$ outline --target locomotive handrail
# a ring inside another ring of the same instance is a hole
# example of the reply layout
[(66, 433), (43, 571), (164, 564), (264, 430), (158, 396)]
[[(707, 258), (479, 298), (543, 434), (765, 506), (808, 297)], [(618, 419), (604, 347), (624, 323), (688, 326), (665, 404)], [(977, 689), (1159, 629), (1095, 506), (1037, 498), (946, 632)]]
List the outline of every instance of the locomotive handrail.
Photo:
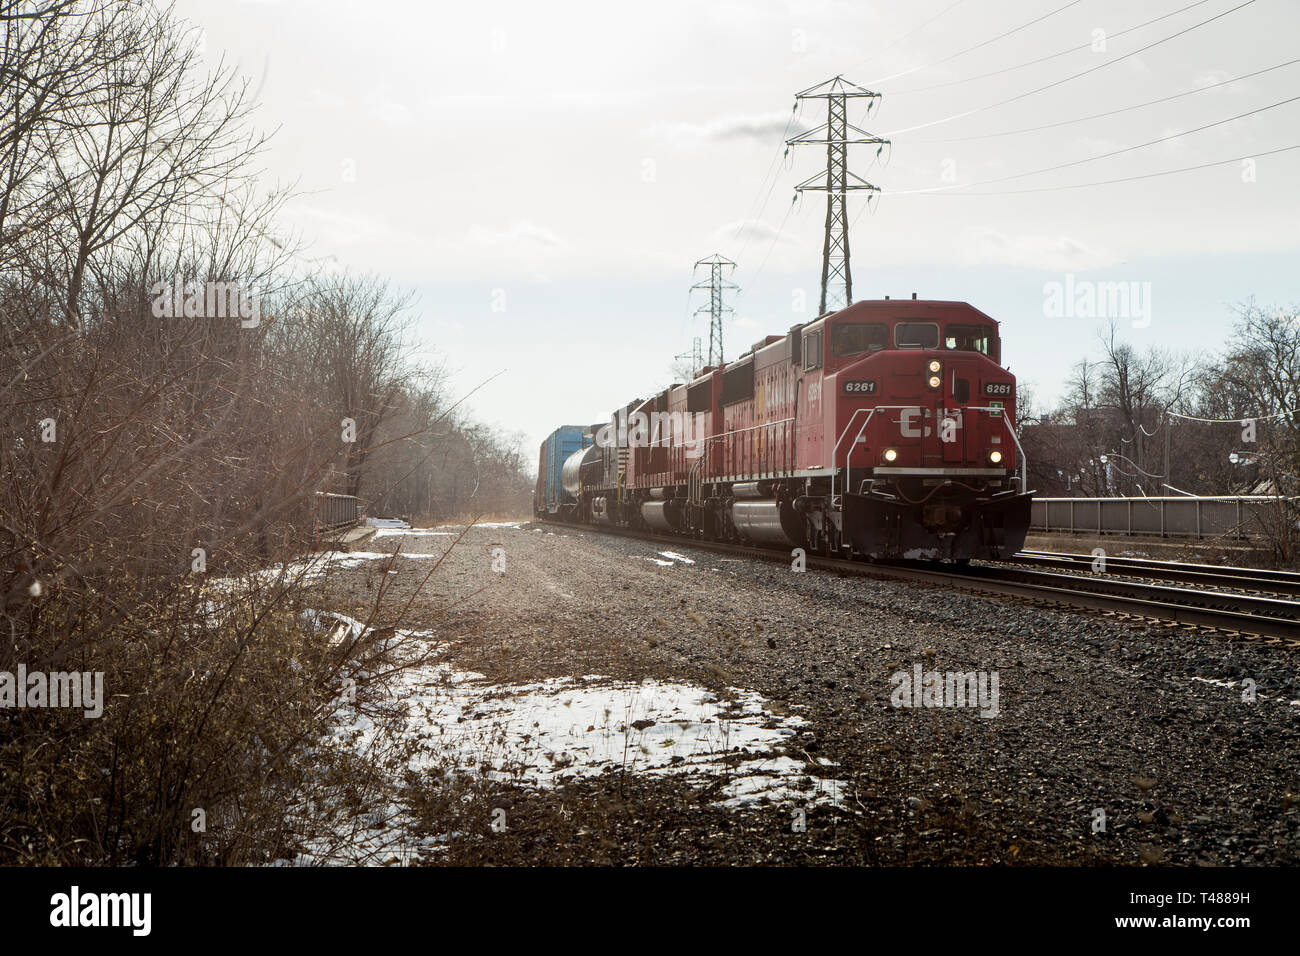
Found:
[(766, 422), (740, 429), (736, 429), (709, 437), (706, 441), (712, 441), (712, 440), (747, 431), (784, 424), (795, 421), (794, 417), (772, 422)]
[(700, 454), (696, 458), (688, 474), (688, 484), (698, 470), (703, 468), (709, 457), (708, 453), (711, 444), (722, 438), (763, 428), (772, 428), (797, 421), (793, 416), (782, 420), (762, 423), (713, 435), (703, 440), (703, 447)]
[(714, 438), (706, 438), (700, 455), (692, 462), (687, 479), (687, 496), (688, 504), (696, 506), (702, 505), (702, 491), (703, 479), (699, 473), (705, 466), (709, 458), (709, 450)]
[(1028, 471), (1027, 458), (1017, 435), (1011, 425), (1008, 417), (1005, 413), (1005, 409), (1000, 407), (996, 408), (989, 407), (970, 407), (969, 410), (984, 411), (997, 414), (1002, 420), (1016, 447), (1020, 464), (1020, 492), (1025, 492), (1028, 485)]
[[(859, 413), (866, 412), (867, 417), (854, 439), (853, 445), (855, 445), (877, 410), (901, 410), (916, 407), (910, 405), (906, 406), (874, 406), (870, 408), (857, 408), (841, 433), (832, 451), (831, 462), (831, 507), (835, 506), (836, 457), (845, 437)], [(847, 472), (849, 459), (852, 451), (852, 445), (846, 455), (846, 484), (848, 477)]]
[[(914, 405), (902, 405), (900, 406), (875, 406), (871, 408), (859, 408), (855, 410), (833, 449), (831, 467), (831, 504), (835, 505), (836, 456), (845, 437), (860, 412), (867, 412), (867, 418), (857, 432), (845, 457), (846, 487), (848, 484), (851, 453), (877, 410), (903, 410), (922, 407)], [(965, 406), (960, 411), (980, 411), (998, 414), (1016, 446), (1019, 458), (1020, 490), (1022, 492), (1027, 488), (1027, 460), (1020, 442), (1003, 408), (996, 408), (989, 406)]]
[[(784, 424), (795, 421), (794, 416), (779, 421), (765, 422), (744, 428), (716, 434), (701, 440), (706, 442), (747, 431)], [(666, 443), (670, 439), (660, 438), (648, 443), (645, 447), (659, 447), (661, 443)], [(673, 448), (678, 446), (670, 444), (663, 444), (663, 447)]]

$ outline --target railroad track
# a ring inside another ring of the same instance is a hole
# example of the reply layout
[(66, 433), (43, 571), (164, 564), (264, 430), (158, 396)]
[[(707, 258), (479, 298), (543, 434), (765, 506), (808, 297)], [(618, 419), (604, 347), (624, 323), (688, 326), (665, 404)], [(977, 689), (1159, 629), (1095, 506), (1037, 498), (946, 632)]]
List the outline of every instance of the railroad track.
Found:
[[(1135, 577), (1184, 583), (1213, 585), (1253, 592), (1300, 596), (1300, 573), (1250, 568), (1241, 568), (1136, 558), (1104, 556), (1104, 573), (1126, 575)], [(1052, 552), (1022, 551), (1015, 556), (1014, 563), (1046, 568), (1057, 568), (1080, 571), (1090, 571), (1096, 559), (1089, 555)]]
[[(984, 595), (998, 595), (1041, 603), (1209, 629), (1300, 648), (1300, 604), (1291, 598), (1300, 592), (1300, 575), (1256, 569), (1227, 568), (1108, 557), (1104, 574), (1092, 571), (1092, 557), (1028, 551), (1005, 562), (973, 562), (967, 566), (910, 562), (872, 562), (808, 554), (807, 568), (886, 580), (899, 580)], [(630, 538), (667, 547), (684, 547), (787, 564), (792, 560), (788, 551), (549, 521), (539, 522), (557, 527)]]

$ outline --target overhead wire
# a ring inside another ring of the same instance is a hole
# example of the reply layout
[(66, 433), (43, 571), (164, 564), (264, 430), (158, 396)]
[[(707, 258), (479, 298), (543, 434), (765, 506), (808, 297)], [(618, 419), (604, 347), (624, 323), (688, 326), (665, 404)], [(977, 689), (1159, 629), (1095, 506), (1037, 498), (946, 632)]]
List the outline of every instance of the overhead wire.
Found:
[[(894, 91), (891, 95), (909, 95), (941, 89), (977, 81), (1009, 73), (1081, 51), (1094, 49), (1094, 40), (1082, 44), (1012, 66), (973, 76), (944, 82), (914, 89)], [(1210, 2), (1212, 0), (1193, 0), (1195, 1), (1178, 9), (1117, 32), (1105, 36), (1106, 42), (1136, 31)]]
[(1285, 62), (1240, 76), (1208, 84), (1167, 96), (1137, 104), (1077, 118), (1017, 129), (959, 137), (913, 140), (909, 142), (926, 144), (966, 142), (1041, 131), (1114, 116), (1236, 83), (1300, 63), (1300, 57)]
[[(786, 141), (800, 107), (800, 101), (796, 100), (788, 119), (775, 153), (762, 180), (755, 198), (755, 203), (762, 194), (770, 176), (772, 182), (755, 213), (753, 203), (748, 207), (751, 211), (748, 217), (740, 220), (732, 237), (733, 241), (739, 236), (747, 223), (756, 223), (761, 217), (778, 181), (772, 174), (783, 153), (782, 146), (788, 152)], [(740, 254), (749, 245), (747, 236), (735, 258), (739, 262)]]
[(1218, 20), (1255, 3), (1258, 0), (1246, 0), (1229, 9), (1133, 51), (1071, 75), (987, 105), (968, 110), (925, 123), (888, 132), (884, 135), (888, 137), (927, 128), (985, 112), (1021, 100), (1115, 65), (1141, 53), (1162, 45)]
[(1167, 411), (1168, 415), (1191, 421), (1202, 423), (1223, 424), (1241, 424), (1247, 421), (1285, 417), (1296, 414), (1296, 410), (1288, 409), (1280, 412), (1264, 415), (1254, 415), (1231, 419), (1213, 419), (1203, 418)]
[(1005, 32), (942, 58), (910, 69), (878, 78), (868, 83), (869, 87), (943, 64), (1006, 38), (1045, 20), (1081, 3), (1084, 0), (1070, 0), (1062, 6)]
[(1287, 105), (1300, 100), (1300, 94), (1278, 102), (1187, 130), (1093, 156), (1039, 169), (968, 183), (959, 183), (916, 190), (899, 191), (890, 195), (905, 195), (928, 192), (935, 193), (986, 185), (992, 185), (1069, 168), (1112, 157), (1194, 134)]
[[(1246, 155), (1168, 170), (1090, 182), (1007, 190), (991, 190), (976, 192), (950, 194), (961, 196), (996, 196), (1070, 190), (1138, 181), (1189, 172), (1256, 159), (1300, 149), (1300, 143), (1264, 151), (1259, 151)], [(890, 193), (889, 196), (912, 195), (936, 195), (927, 191), (915, 191), (908, 193)]]
[(903, 36), (893, 41), (873, 54), (873, 59), (882, 55), (910, 38), (945, 15), (965, 0), (956, 0), (954, 2)]

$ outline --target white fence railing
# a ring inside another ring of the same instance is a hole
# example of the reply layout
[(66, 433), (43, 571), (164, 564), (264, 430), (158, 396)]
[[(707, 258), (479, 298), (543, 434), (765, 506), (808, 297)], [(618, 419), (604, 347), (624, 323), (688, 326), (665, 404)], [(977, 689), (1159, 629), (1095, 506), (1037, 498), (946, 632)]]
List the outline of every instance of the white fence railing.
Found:
[(1083, 533), (1167, 537), (1227, 537), (1241, 539), (1259, 537), (1289, 510), (1285, 520), (1296, 521), (1297, 498), (1283, 499), (1273, 496), (1174, 496), (1138, 498), (1035, 498), (1032, 505), (1031, 531), (1043, 533)]

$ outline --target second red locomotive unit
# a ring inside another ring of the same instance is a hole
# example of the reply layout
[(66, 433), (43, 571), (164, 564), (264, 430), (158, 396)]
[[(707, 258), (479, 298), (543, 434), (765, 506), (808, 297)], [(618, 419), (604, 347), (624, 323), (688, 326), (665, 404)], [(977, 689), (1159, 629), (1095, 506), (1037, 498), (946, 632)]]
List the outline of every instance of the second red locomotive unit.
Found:
[[(1026, 490), (1024, 458), (1015, 431), (1016, 382), (1001, 364), (998, 322), (965, 302), (920, 300), (867, 300), (764, 339), (737, 360), (616, 410), (608, 421), (588, 427), (563, 426), (542, 445), (535, 509), (539, 516), (718, 540), (802, 548), (828, 555), (959, 561), (1010, 556), (1022, 548), (1029, 524), (1032, 492)], [(577, 446), (561, 463), (554, 451), (561, 440)]]

